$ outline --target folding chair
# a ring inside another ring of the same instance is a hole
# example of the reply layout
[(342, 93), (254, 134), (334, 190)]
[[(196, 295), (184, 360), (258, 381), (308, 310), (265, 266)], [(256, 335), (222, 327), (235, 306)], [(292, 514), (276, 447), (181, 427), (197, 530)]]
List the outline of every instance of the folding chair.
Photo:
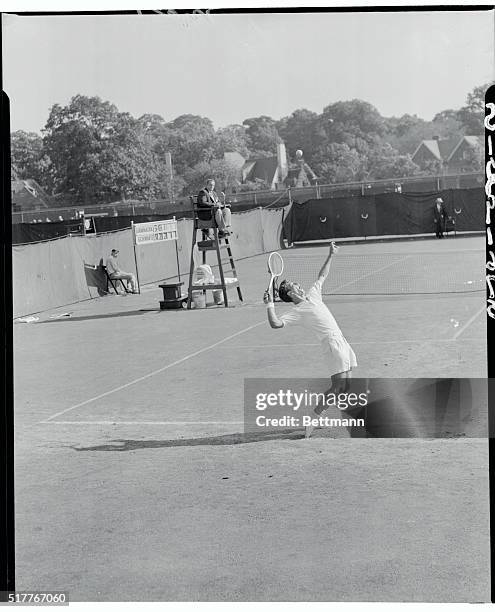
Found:
[(109, 292), (109, 287), (110, 285), (118, 296), (119, 292), (117, 288), (119, 283), (121, 284), (126, 294), (129, 293), (129, 292), (126, 285), (123, 280), (124, 279), (112, 279), (109, 274), (107, 270), (106, 266), (102, 266), (106, 276), (107, 283), (106, 288), (108, 294)]

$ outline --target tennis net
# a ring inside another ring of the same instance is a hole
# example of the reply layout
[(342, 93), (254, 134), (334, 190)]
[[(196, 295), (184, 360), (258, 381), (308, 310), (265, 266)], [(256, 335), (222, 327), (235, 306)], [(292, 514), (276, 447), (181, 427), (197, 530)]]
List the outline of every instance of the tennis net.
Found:
[[(481, 292), (486, 290), (484, 271), (485, 261), (483, 252), (478, 250), (461, 251), (395, 253), (337, 254), (332, 260), (330, 273), (323, 286), (323, 295), (397, 295), (420, 294), (465, 293)], [(284, 270), (280, 280), (287, 279), (299, 282), (303, 288), (308, 289), (315, 280), (327, 254), (318, 248), (319, 253), (298, 253), (298, 249), (282, 252), (284, 263)]]

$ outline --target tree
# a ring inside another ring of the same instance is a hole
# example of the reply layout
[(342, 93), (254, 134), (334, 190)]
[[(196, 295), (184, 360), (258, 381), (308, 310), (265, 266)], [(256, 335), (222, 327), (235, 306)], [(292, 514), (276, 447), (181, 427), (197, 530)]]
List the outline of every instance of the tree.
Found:
[(460, 109), (457, 114), (459, 120), (466, 131), (466, 135), (478, 135), (483, 133), (484, 110), (485, 91), (494, 83), (488, 83), (475, 87), (467, 96), (466, 102), (465, 106)]
[(322, 114), (315, 119), (312, 132), (313, 152), (307, 159), (310, 165), (317, 174), (332, 182), (341, 182), (359, 180), (366, 177), (371, 163), (370, 159), (375, 155), (374, 151), (384, 144), (384, 137), (387, 131), (385, 121), (375, 107), (368, 103), (357, 99), (338, 102), (325, 107)]
[(142, 132), (145, 136), (150, 147), (158, 155), (164, 157), (169, 148), (168, 143), (170, 139), (169, 135), (171, 132), (167, 126), (166, 122), (160, 115), (154, 114), (145, 114), (138, 118), (138, 123)]
[(433, 121), (435, 123), (439, 122), (458, 121), (458, 111), (453, 109), (446, 109), (441, 111), (434, 116)]
[(479, 142), (474, 145), (466, 149), (464, 153), (463, 162), (463, 166), (465, 171), (472, 172), (480, 172), (483, 170), (484, 158), (484, 148)]
[(44, 149), (50, 160), (49, 172), (53, 187), (57, 191), (72, 193), (84, 199), (93, 187), (84, 181), (92, 181), (85, 170), (92, 165), (98, 166), (97, 159), (107, 142), (113, 135), (117, 125), (118, 110), (115, 106), (96, 97), (90, 98), (78, 95), (71, 99), (70, 105), (65, 107), (55, 104), (51, 109), (48, 120), (43, 131), (44, 136), (43, 141)]
[(246, 128), (246, 132), (248, 139), (248, 146), (250, 151), (257, 156), (272, 156), (276, 154), (277, 144), (282, 141), (278, 133), (275, 120), (267, 116), (261, 116), (247, 119), (242, 123)]
[(435, 159), (431, 159), (422, 163), (420, 167), (420, 173), (426, 175), (430, 176), (434, 176), (439, 175), (443, 173), (444, 167), (442, 161)]
[(12, 165), (16, 175), (20, 179), (35, 179), (40, 185), (44, 186), (44, 181), (48, 160), (44, 155), (42, 138), (38, 134), (19, 130), (11, 134), (11, 157)]
[(401, 155), (389, 143), (385, 143), (373, 149), (368, 158), (368, 163), (367, 167), (368, 173), (368, 179), (375, 180), (405, 177), (419, 174), (420, 170), (418, 165), (414, 163), (409, 155)]
[(355, 149), (351, 149), (347, 144), (337, 143), (331, 143), (319, 147), (317, 152), (313, 156), (312, 167), (316, 174), (326, 182), (331, 183), (339, 183), (356, 181), (365, 177), (365, 161)]
[(375, 136), (381, 136), (385, 134), (386, 128), (384, 120), (381, 116), (377, 109), (367, 102), (358, 99), (354, 99), (350, 101), (341, 101), (330, 105), (324, 108), (322, 115), (318, 119), (318, 125), (321, 136), (323, 133), (331, 142), (345, 143), (349, 144), (348, 141), (356, 138), (369, 143), (373, 142)]
[(145, 114), (138, 118), (139, 123), (142, 128), (143, 132), (149, 135), (153, 135), (158, 132), (163, 128), (166, 124), (165, 120), (160, 115), (154, 114)]
[(182, 196), (184, 192), (187, 185), (183, 177), (175, 173), (172, 178), (168, 172), (164, 175), (161, 185), (162, 187), (160, 194), (160, 198), (171, 200), (174, 200)]
[(118, 198), (136, 198), (157, 197), (164, 190), (165, 165), (153, 151), (143, 127), (143, 123), (126, 113), (119, 113), (115, 106), (96, 97), (90, 98), (79, 95), (73, 98), (68, 106), (62, 107), (57, 104), (52, 107), (45, 129), (43, 143), (45, 151), (50, 160), (49, 171), (53, 186), (56, 191), (72, 195), (78, 203), (91, 203)]
[(239, 185), (239, 172), (236, 166), (222, 159), (215, 159), (210, 162), (203, 161), (198, 163), (192, 168), (186, 171), (184, 178), (189, 191), (195, 193), (205, 186), (206, 182), (209, 178), (214, 178), (216, 185), (215, 190), (218, 191), (230, 192)]
[(393, 117), (386, 120), (387, 129), (388, 133), (392, 134), (398, 138), (402, 138), (403, 137), (418, 126), (418, 124), (423, 124), (426, 122), (415, 115), (406, 114), (398, 118)]
[(174, 165), (179, 173), (183, 174), (185, 170), (192, 167), (200, 161), (209, 161), (214, 158), (215, 150), (215, 131), (212, 123), (210, 119), (194, 115), (187, 114), (178, 117), (166, 125), (166, 130), (162, 133), (162, 137), (166, 140), (166, 143), (162, 142), (161, 148), (169, 150), (172, 154)]
[(449, 109), (436, 114), (432, 122), (432, 131), (434, 135), (438, 135), (440, 138), (453, 139), (457, 139), (461, 137), (465, 134), (465, 130), (459, 119), (457, 112)]
[(303, 150), (306, 159), (311, 162), (313, 154), (319, 144), (317, 130), (316, 126), (318, 118), (318, 114), (306, 109), (298, 109), (289, 116), (282, 119), (276, 124), (278, 133), (285, 143), (290, 157), (293, 157), (298, 149)]
[(103, 149), (98, 157), (91, 157), (92, 161), (97, 163), (98, 167), (88, 163), (88, 168), (94, 178), (94, 193), (104, 197), (113, 197), (118, 194), (122, 199), (146, 199), (162, 197), (166, 197), (166, 166), (158, 158), (147, 145), (146, 138), (141, 129), (139, 122), (126, 113), (120, 113), (118, 129), (112, 138)]
[(410, 115), (406, 114), (399, 118), (393, 117), (385, 120), (387, 129), (384, 139), (402, 154), (413, 154), (417, 147), (423, 140), (427, 140), (437, 136), (441, 139), (458, 138), (463, 135), (463, 128), (457, 117), (457, 112), (450, 109), (436, 114), (432, 122), (427, 121), (414, 115)]
[(248, 137), (245, 126), (239, 125), (230, 125), (223, 128), (218, 129), (215, 134), (215, 156), (218, 158), (222, 157), (225, 152), (237, 152), (245, 158), (249, 157)]

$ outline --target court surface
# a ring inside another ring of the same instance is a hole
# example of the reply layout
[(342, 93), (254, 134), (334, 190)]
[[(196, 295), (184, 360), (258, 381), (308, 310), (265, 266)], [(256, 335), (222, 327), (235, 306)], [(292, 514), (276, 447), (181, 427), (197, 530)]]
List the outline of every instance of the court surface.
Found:
[[(39, 323), (15, 324), (16, 516), (17, 590), (67, 589), (73, 601), (261, 600), (286, 601), (489, 601), (488, 452), (487, 439), (350, 439), (344, 431), (332, 437), (322, 431), (307, 441), (299, 433), (243, 437), (243, 386), (245, 377), (324, 377), (326, 373), (315, 340), (299, 329), (270, 330), (261, 296), (267, 283), (266, 255), (237, 262), (245, 303), (240, 307), (232, 291), (234, 308), (211, 307), (206, 310), (158, 311), (160, 292), (155, 285), (143, 288), (142, 295), (108, 296), (39, 314)], [(358, 357), (356, 377), (486, 377), (485, 292), (468, 292), (395, 295), (329, 295), (324, 297)], [(452, 269), (463, 269), (462, 253), (479, 253), (480, 268), (468, 280), (483, 278), (484, 237), (345, 245), (338, 254), (368, 259), (389, 254), (391, 261), (413, 260), (422, 253), (438, 253), (439, 259), (449, 258)], [(282, 252), (286, 260), (306, 254), (317, 270), (328, 249), (322, 246)], [(292, 306), (276, 304), (280, 314)], [(374, 273), (366, 268), (367, 283)], [(71, 317), (54, 318), (70, 311)]]

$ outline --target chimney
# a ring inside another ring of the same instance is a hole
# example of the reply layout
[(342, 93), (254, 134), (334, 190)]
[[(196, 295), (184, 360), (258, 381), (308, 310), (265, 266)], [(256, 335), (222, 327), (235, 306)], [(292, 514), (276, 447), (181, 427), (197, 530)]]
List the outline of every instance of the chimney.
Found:
[(169, 174), (169, 177), (172, 178), (173, 176), (173, 169), (171, 153), (170, 152), (166, 152), (165, 157), (166, 166)]
[(434, 140), (439, 141), (440, 139), (441, 138), (437, 135), (435, 135), (431, 138)]
[(277, 143), (277, 163), (279, 176), (277, 183), (283, 183), (283, 182), (287, 176), (288, 172), (288, 168), (286, 148), (284, 142)]

